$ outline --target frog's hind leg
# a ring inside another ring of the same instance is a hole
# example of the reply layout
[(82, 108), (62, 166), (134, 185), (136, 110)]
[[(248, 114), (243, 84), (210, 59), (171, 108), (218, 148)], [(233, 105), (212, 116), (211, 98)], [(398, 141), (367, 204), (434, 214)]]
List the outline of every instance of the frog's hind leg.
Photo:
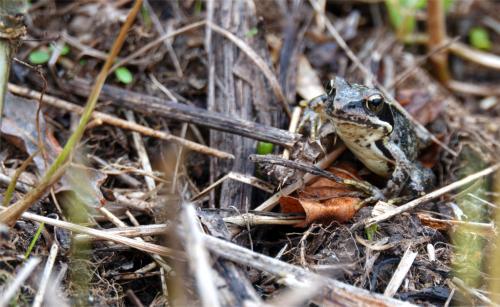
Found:
[(416, 196), (421, 196), (423, 195), (435, 186), (436, 178), (433, 172), (429, 169), (424, 167), (418, 162), (416, 162), (416, 167), (412, 170), (411, 175), (411, 181), (408, 183), (406, 188), (411, 195)]

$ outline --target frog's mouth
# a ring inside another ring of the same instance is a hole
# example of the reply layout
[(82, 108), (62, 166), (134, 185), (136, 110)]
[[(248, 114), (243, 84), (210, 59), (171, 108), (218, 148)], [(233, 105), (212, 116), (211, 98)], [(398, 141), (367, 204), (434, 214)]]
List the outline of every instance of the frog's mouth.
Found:
[(332, 121), (334, 126), (339, 127), (343, 126), (353, 130), (356, 127), (364, 132), (367, 130), (375, 130), (380, 132), (385, 135), (392, 133), (393, 127), (389, 123), (381, 120), (377, 118), (369, 118), (362, 116), (358, 116), (351, 114), (346, 114), (342, 112), (337, 112), (331, 117), (333, 117)]

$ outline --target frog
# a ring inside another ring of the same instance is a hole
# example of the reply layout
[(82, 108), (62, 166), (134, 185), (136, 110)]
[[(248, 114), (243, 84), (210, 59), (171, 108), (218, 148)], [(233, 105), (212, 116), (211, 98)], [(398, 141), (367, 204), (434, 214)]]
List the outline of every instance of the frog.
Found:
[(423, 195), (434, 185), (435, 175), (430, 169), (424, 167), (417, 159), (420, 150), (423, 146), (422, 142), (418, 137), (415, 126), (407, 116), (402, 112), (377, 89), (359, 84), (352, 84), (340, 77), (336, 77), (325, 84), (325, 93), (307, 102), (316, 112), (320, 112), (319, 117), (330, 122), (337, 137), (341, 139), (348, 149), (371, 171), (377, 175), (388, 179), (386, 186), (382, 190), (383, 198), (399, 197), (403, 193), (408, 199)]

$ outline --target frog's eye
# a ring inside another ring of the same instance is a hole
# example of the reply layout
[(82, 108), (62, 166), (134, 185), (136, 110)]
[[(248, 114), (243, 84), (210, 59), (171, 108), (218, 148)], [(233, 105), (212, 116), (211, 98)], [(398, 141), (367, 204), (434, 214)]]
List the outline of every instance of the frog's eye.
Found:
[(367, 109), (375, 113), (379, 113), (383, 108), (384, 104), (384, 98), (379, 94), (373, 94), (366, 99), (365, 104)]
[(326, 82), (325, 86), (325, 90), (327, 94), (328, 95), (333, 96), (331, 95), (335, 95), (335, 89), (336, 91), (335, 84), (334, 80), (330, 80)]

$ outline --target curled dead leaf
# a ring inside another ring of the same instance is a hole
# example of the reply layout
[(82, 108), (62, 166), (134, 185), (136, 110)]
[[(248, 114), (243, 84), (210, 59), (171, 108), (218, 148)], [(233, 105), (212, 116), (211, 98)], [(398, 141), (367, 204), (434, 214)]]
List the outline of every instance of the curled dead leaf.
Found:
[[(358, 210), (361, 199), (357, 197), (353, 196), (354, 191), (342, 184), (325, 178), (319, 178), (303, 189), (297, 197), (284, 196), (280, 198), (279, 202), (283, 213), (302, 213), (306, 215), (306, 219), (302, 222), (295, 225), (297, 227), (304, 227), (314, 222), (323, 223), (328, 223), (334, 220), (343, 223), (349, 221), (355, 214)], [(343, 166), (343, 169), (333, 168), (328, 170), (338, 176), (343, 178), (356, 179), (355, 171), (349, 166)]]

